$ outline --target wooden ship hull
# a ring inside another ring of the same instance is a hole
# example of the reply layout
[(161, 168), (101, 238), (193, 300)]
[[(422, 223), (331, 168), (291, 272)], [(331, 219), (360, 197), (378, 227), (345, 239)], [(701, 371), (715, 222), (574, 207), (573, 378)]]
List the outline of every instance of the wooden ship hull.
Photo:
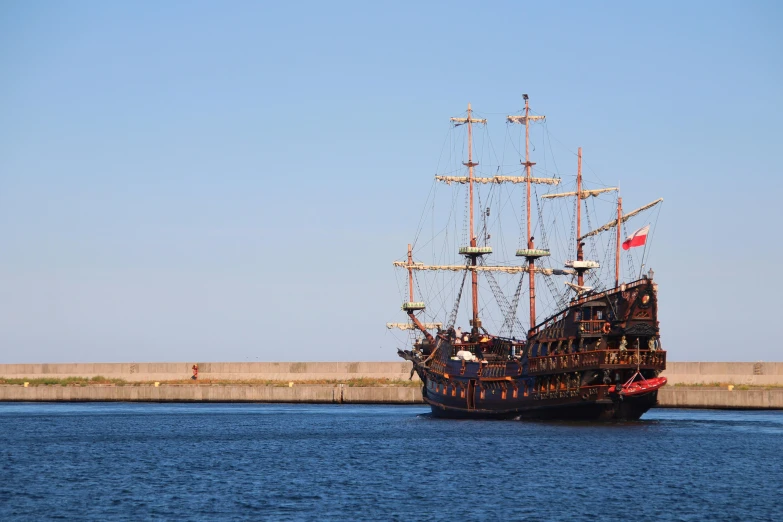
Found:
[[(413, 362), (415, 370), (423, 382), (423, 396), (435, 416), (455, 418), (523, 418), (619, 420), (636, 420), (657, 402), (657, 389), (666, 382), (659, 375), (666, 365), (666, 352), (660, 348), (657, 317), (657, 286), (651, 279), (642, 279), (609, 291), (573, 302), (567, 309), (545, 321), (526, 342), (487, 337), (477, 343), (455, 343), (445, 332), (436, 336), (434, 348), (424, 342), (413, 350), (399, 352), (402, 357)], [(478, 352), (482, 360), (467, 361), (456, 356), (461, 351)], [(649, 380), (650, 385), (640, 393), (631, 391), (633, 383)]]

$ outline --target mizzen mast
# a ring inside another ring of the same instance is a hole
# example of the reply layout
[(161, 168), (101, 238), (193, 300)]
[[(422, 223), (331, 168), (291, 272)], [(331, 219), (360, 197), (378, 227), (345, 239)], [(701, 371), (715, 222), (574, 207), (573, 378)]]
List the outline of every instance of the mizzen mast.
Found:
[(577, 176), (576, 181), (577, 191), (571, 192), (542, 195), (541, 199), (550, 199), (574, 196), (576, 197), (576, 260), (566, 261), (566, 266), (574, 269), (577, 274), (577, 284), (567, 283), (565, 284), (576, 291), (578, 296), (592, 289), (584, 285), (584, 274), (588, 269), (599, 268), (599, 262), (584, 259), (583, 246), (581, 230), (581, 202), (589, 197), (594, 197), (604, 193), (619, 190), (615, 187), (610, 187), (587, 190), (582, 189), (582, 148), (579, 147), (577, 153)]
[(620, 273), (620, 262), (621, 240), (621, 231), (622, 209), (622, 198), (618, 194), (617, 207), (617, 219), (616, 242), (615, 271), (615, 287), (619, 287)]
[[(579, 238), (581, 235), (581, 204), (582, 182), (582, 149), (580, 146), (578, 150), (577, 187), (576, 210), (576, 237)], [(584, 289), (584, 273), (587, 268), (581, 267), (574, 267), (577, 271), (577, 283), (580, 288)], [(584, 258), (583, 249), (584, 243), (578, 239), (577, 239), (576, 257), (578, 262), (583, 262)]]

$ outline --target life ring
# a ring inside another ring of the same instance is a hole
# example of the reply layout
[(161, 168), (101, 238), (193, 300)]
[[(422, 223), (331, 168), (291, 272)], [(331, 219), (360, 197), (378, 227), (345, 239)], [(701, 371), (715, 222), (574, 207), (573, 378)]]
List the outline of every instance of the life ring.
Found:
[(608, 334), (611, 330), (611, 326), (609, 322), (605, 322), (602, 327), (602, 331), (604, 334)]

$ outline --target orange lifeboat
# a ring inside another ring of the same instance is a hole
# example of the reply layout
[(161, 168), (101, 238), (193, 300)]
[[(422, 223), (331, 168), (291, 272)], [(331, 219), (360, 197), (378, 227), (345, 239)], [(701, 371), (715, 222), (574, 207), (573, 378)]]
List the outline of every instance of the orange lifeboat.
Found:
[(617, 392), (621, 395), (626, 396), (630, 396), (643, 394), (658, 390), (667, 383), (667, 379), (664, 377), (655, 377), (657, 378), (646, 379), (642, 378), (640, 381), (632, 382), (633, 378), (621, 386), (619, 391), (615, 385), (608, 387), (608, 393), (613, 393)]

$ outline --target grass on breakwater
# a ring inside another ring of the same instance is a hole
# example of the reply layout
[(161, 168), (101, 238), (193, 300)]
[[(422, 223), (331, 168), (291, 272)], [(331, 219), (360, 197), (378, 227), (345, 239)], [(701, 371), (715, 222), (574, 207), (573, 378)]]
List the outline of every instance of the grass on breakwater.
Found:
[(0, 384), (20, 385), (27, 381), (31, 386), (47, 385), (74, 386), (101, 385), (124, 385), (128, 383), (122, 379), (112, 379), (100, 376), (96, 376), (92, 378), (79, 377), (53, 378), (46, 377), (42, 378), (0, 378)]
[(708, 383), (676, 383), (669, 386), (680, 387), (686, 387), (691, 388), (695, 387), (700, 388), (721, 388), (725, 389), (733, 385), (733, 390), (757, 390), (778, 389), (783, 387), (783, 385), (756, 385), (736, 384), (732, 385), (732, 383), (724, 382), (712, 382)]
[[(337, 380), (333, 379), (281, 381), (277, 380), (242, 380), (190, 379), (162, 381), (157, 381), (161, 385), (246, 385), (287, 387), (291, 381), (296, 385), (343, 385), (351, 387), (421, 387), (421, 381), (398, 380), (374, 378), (357, 378), (355, 379)], [(104, 386), (108, 385), (119, 386), (148, 386), (153, 385), (155, 381), (134, 381), (130, 382), (122, 379), (108, 378), (101, 376), (96, 376), (91, 378), (79, 377), (55, 378), (0, 378), (0, 385), (23, 385), (26, 381), (31, 386)]]

